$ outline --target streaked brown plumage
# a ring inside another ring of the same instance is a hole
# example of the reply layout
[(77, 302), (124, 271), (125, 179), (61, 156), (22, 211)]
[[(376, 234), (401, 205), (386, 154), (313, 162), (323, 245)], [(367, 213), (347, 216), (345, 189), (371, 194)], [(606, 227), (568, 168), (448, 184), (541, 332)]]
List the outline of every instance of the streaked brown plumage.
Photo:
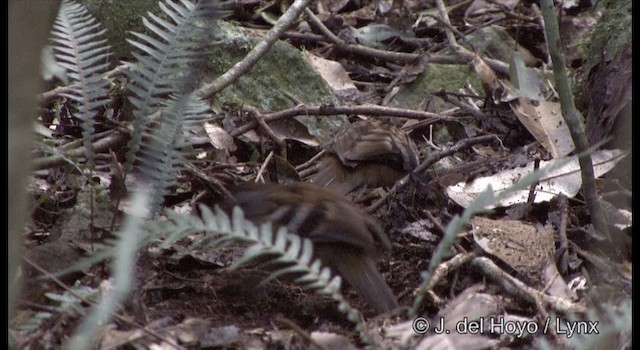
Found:
[(309, 181), (315, 184), (329, 188), (342, 194), (346, 194), (362, 187), (374, 187), (391, 186), (399, 179), (418, 166), (418, 151), (416, 145), (405, 132), (398, 128), (373, 120), (362, 120), (349, 125), (340, 131), (331, 142), (324, 147), (327, 153), (318, 166), (318, 172), (310, 177)]
[(284, 225), (291, 232), (310, 239), (314, 245), (314, 256), (341, 275), (358, 294), (379, 313), (387, 312), (399, 306), (391, 290), (375, 266), (375, 260), (382, 252), (390, 250), (391, 246), (387, 236), (375, 219), (343, 197), (331, 191), (309, 183), (293, 183), (286, 185), (264, 184), (250, 184), (232, 192), (234, 199), (226, 203), (227, 208), (233, 205), (240, 206), (249, 220), (259, 223), (270, 221), (277, 227)]

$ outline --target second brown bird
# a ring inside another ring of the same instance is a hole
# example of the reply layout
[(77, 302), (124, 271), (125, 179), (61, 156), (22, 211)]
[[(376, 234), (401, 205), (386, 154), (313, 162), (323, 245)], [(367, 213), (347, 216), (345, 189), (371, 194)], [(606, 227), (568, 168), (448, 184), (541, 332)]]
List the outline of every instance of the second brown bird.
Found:
[(257, 223), (272, 222), (277, 227), (286, 226), (289, 232), (308, 238), (313, 242), (315, 258), (319, 258), (325, 266), (329, 266), (343, 277), (359, 295), (379, 313), (387, 312), (399, 307), (395, 297), (374, 263), (382, 252), (390, 250), (391, 246), (387, 236), (374, 218), (341, 196), (334, 192), (309, 183), (294, 183), (286, 185), (264, 184), (248, 184), (232, 192), (234, 199), (226, 203), (227, 208), (236, 205), (240, 207), (248, 219)]
[(330, 143), (324, 147), (327, 153), (318, 166), (318, 172), (310, 177), (309, 181), (320, 186), (327, 187), (343, 195), (363, 187), (375, 187), (390, 186), (418, 166), (418, 151), (416, 145), (405, 132), (398, 128), (375, 120), (362, 120), (349, 125), (340, 131)]

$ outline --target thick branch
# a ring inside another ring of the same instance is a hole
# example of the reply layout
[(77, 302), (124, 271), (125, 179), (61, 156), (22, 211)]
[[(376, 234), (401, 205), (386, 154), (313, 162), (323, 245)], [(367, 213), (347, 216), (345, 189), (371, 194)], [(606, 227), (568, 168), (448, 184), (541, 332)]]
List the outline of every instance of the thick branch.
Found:
[(263, 40), (256, 45), (247, 55), (244, 59), (237, 63), (229, 70), (209, 84), (207, 84), (198, 90), (197, 95), (204, 100), (209, 98), (226, 87), (234, 83), (241, 76), (247, 72), (257, 63), (260, 58), (266, 54), (269, 50), (295, 20), (301, 13), (311, 0), (296, 0), (280, 18), (270, 31), (266, 35)]
[(591, 155), (587, 151), (589, 146), (581, 116), (575, 105), (566, 67), (559, 34), (559, 29), (553, 1), (549, 0), (541, 0), (541, 8), (544, 20), (548, 49), (552, 60), (554, 76), (558, 93), (560, 98), (562, 113), (566, 122), (579, 155), (579, 161), (581, 169), (583, 194), (590, 212), (592, 222), (595, 228), (606, 236), (610, 238), (606, 218), (600, 204), (595, 183), (595, 177)]

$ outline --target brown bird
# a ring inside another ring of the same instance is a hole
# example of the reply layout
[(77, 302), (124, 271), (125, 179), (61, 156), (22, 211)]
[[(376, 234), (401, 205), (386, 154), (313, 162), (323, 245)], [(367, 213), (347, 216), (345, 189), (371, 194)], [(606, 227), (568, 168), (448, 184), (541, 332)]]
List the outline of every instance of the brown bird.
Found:
[(318, 166), (318, 172), (310, 176), (309, 181), (315, 184), (329, 188), (342, 194), (346, 194), (364, 187), (375, 187), (390, 186), (409, 172), (418, 166), (418, 151), (416, 145), (405, 132), (398, 128), (375, 120), (362, 120), (349, 125), (340, 131), (330, 143), (324, 147), (327, 153)]
[(285, 185), (265, 184), (249, 184), (233, 192), (233, 199), (224, 205), (228, 208), (236, 204), (244, 211), (245, 217), (257, 224), (270, 221), (277, 227), (286, 226), (289, 232), (308, 238), (314, 243), (314, 257), (320, 259), (324, 265), (341, 275), (360, 296), (380, 314), (397, 308), (398, 304), (394, 295), (375, 265), (375, 260), (385, 251), (390, 250), (391, 246), (387, 236), (375, 219), (346, 199), (331, 191), (309, 183), (294, 183)]

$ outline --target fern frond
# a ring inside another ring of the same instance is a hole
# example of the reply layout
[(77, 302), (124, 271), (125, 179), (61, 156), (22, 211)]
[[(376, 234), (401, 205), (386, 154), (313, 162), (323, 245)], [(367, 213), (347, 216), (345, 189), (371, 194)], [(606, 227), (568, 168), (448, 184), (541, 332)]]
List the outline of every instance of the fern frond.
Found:
[[(328, 268), (320, 268), (320, 260), (312, 261), (313, 251), (313, 246), (310, 240), (293, 234), (289, 234), (285, 227), (280, 227), (274, 235), (272, 224), (266, 223), (257, 228), (251, 222), (246, 220), (241, 209), (237, 207), (233, 209), (230, 231), (222, 232), (208, 245), (214, 248), (231, 240), (251, 243), (249, 248), (245, 250), (244, 255), (229, 268), (234, 269), (256, 259), (267, 260), (261, 264), (276, 269), (263, 283), (286, 274), (303, 274), (297, 280), (303, 287), (317, 290), (321, 293), (332, 295), (335, 291), (330, 286), (341, 286), (341, 280), (339, 276), (332, 276)], [(217, 233), (209, 228), (215, 228), (220, 218), (226, 224), (225, 213), (217, 206), (215, 214), (205, 206), (201, 206), (202, 226), (207, 233)]]
[(141, 146), (138, 157), (139, 162), (138, 167), (144, 181), (153, 184), (150, 205), (152, 215), (157, 214), (162, 207), (164, 196), (170, 193), (170, 189), (175, 186), (177, 173), (184, 168), (186, 160), (180, 149), (189, 144), (190, 132), (202, 129), (202, 120), (211, 117), (212, 113), (208, 105), (198, 98), (196, 94), (192, 93), (181, 97), (172, 97), (166, 101), (155, 126), (149, 126), (144, 135), (144, 141)]
[(632, 330), (632, 298), (627, 298), (619, 305), (603, 305), (604, 311), (591, 308), (587, 314), (586, 321), (578, 319), (577, 317), (569, 317), (569, 324), (575, 325), (576, 324), (590, 322), (594, 325), (598, 333), (592, 332), (588, 332), (584, 333), (580, 332), (571, 337), (569, 341), (571, 348), (582, 349), (625, 348), (631, 348)]
[(83, 142), (89, 168), (93, 167), (94, 152), (92, 147), (91, 138), (94, 128), (94, 122), (93, 118), (97, 109), (107, 104), (108, 82), (102, 76), (108, 69), (110, 47), (104, 37), (105, 31), (94, 17), (90, 15), (85, 7), (70, 0), (63, 0), (51, 34), (52, 47), (59, 65), (65, 69), (72, 85), (70, 92), (61, 94), (73, 101), (73, 106), (77, 111), (76, 117), (81, 120)]
[(188, 97), (187, 102), (184, 107), (184, 116), (181, 122), (181, 134), (178, 138), (175, 146), (180, 149), (189, 146), (193, 146), (194, 135), (201, 135), (205, 133), (204, 126), (204, 122), (211, 121), (214, 117), (214, 113), (208, 103), (192, 92)]
[(201, 0), (195, 5), (185, 0), (180, 0), (178, 4), (168, 0), (160, 3), (160, 8), (170, 20), (165, 20), (151, 13), (143, 21), (144, 25), (153, 34), (149, 35), (133, 32), (134, 39), (126, 40), (137, 50), (132, 53), (137, 62), (129, 65), (128, 74), (132, 83), (127, 87), (132, 94), (130, 100), (134, 107), (133, 130), (129, 144), (125, 169), (127, 173), (131, 168), (139, 150), (144, 128), (149, 121), (149, 117), (162, 107), (164, 100), (171, 95), (182, 95), (193, 90), (195, 72), (201, 64), (202, 50), (211, 40), (211, 33), (215, 28), (215, 21), (221, 14), (215, 1), (211, 0)]
[(118, 256), (118, 247), (122, 247), (128, 236), (133, 234), (138, 235), (131, 244), (137, 249), (154, 241), (163, 240), (163, 247), (192, 234), (205, 232), (208, 236), (207, 247), (216, 248), (231, 242), (242, 242), (251, 244), (243, 256), (232, 268), (236, 268), (243, 263), (257, 259), (278, 262), (271, 268), (272, 273), (263, 283), (280, 276), (293, 273), (297, 276), (294, 282), (307, 289), (328, 296), (338, 303), (338, 309), (345, 314), (349, 320), (355, 324), (355, 329), (363, 335), (365, 327), (360, 312), (349, 305), (340, 292), (341, 278), (333, 275), (330, 269), (322, 266), (321, 260), (313, 259), (313, 246), (311, 240), (288, 233), (285, 227), (274, 233), (271, 223), (257, 227), (250, 221), (246, 220), (240, 208), (234, 208), (231, 218), (217, 206), (214, 212), (202, 205), (200, 217), (172, 212), (167, 212), (168, 221), (148, 221), (141, 232), (132, 232), (124, 229), (116, 233), (116, 239), (107, 241), (99, 245), (94, 253), (74, 266), (73, 270), (81, 269), (99, 261)]
[[(560, 317), (552, 317), (553, 321), (559, 323), (553, 326), (556, 329), (561, 329), (564, 333), (566, 347), (573, 349), (631, 349), (632, 335), (632, 298), (627, 298), (620, 302), (608, 301), (601, 304), (597, 307), (591, 307), (586, 314), (579, 317), (574, 314), (567, 315), (567, 321)], [(542, 339), (539, 343), (539, 348), (544, 350), (557, 348), (557, 344), (552, 345), (547, 339)], [(578, 331), (578, 327), (587, 326), (586, 333), (584, 327)], [(573, 327), (573, 330), (569, 332), (568, 327)]]
[(143, 228), (146, 212), (148, 199), (144, 193), (140, 192), (133, 197), (132, 208), (132, 214), (128, 215), (122, 228), (119, 233), (119, 238), (114, 253), (115, 258), (112, 263), (113, 279), (113, 288), (107, 293), (103, 294), (99, 303), (93, 307), (90, 313), (84, 318), (74, 334), (64, 348), (73, 349), (90, 349), (101, 327), (111, 319), (116, 309), (121, 305), (133, 288), (133, 271), (136, 253), (147, 235)]
[(356, 329), (361, 331), (365, 328), (361, 321), (361, 316), (357, 309), (352, 308), (340, 293), (341, 278), (332, 274), (330, 269), (322, 266), (321, 260), (313, 259), (313, 246), (310, 240), (287, 232), (286, 228), (282, 227), (275, 233), (270, 223), (263, 224), (258, 228), (250, 221), (246, 220), (241, 209), (237, 207), (233, 210), (231, 218), (217, 206), (214, 212), (204, 206), (200, 206), (201, 218), (172, 212), (167, 213), (169, 220), (155, 225), (149, 229), (166, 238), (165, 245), (195, 232), (206, 232), (211, 239), (207, 240), (206, 247), (215, 248), (234, 242), (250, 243), (242, 257), (229, 268), (234, 269), (250, 261), (260, 260), (265, 265), (270, 265), (271, 273), (262, 283), (287, 274), (293, 274), (297, 276), (295, 282), (305, 288), (330, 297), (338, 303), (338, 308), (347, 315), (348, 319), (356, 324)]

